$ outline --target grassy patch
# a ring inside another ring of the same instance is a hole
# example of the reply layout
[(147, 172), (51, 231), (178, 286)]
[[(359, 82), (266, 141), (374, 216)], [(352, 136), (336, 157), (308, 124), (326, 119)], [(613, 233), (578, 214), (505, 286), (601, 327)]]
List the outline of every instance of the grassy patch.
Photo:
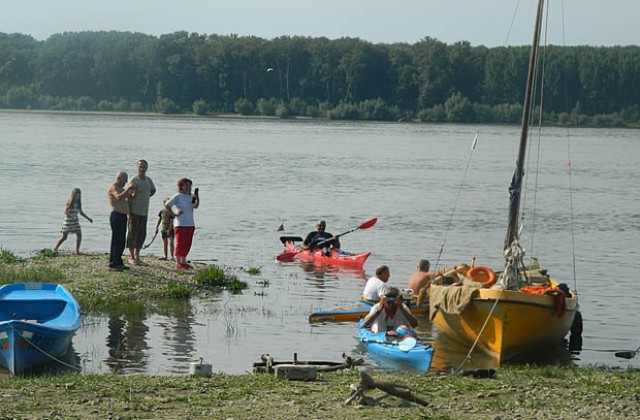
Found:
[(230, 292), (236, 294), (241, 292), (248, 287), (246, 282), (240, 281), (236, 275), (229, 274), (222, 268), (216, 265), (210, 265), (203, 269), (197, 271), (194, 278), (195, 282), (201, 285), (211, 287), (217, 287), (226, 289)]
[(553, 368), (557, 372), (550, 376), (540, 368), (531, 367), (501, 368), (495, 379), (475, 379), (467, 377), (434, 374), (372, 373), (374, 380), (395, 384), (429, 402), (429, 406), (423, 407), (388, 396), (380, 390), (366, 390), (365, 396), (379, 401), (374, 405), (345, 405), (344, 401), (351, 395), (350, 385), (360, 383), (357, 370), (318, 374), (318, 381), (300, 382), (280, 380), (269, 374), (237, 375), (214, 374), (211, 378), (178, 376), (114, 375), (68, 375), (56, 377), (13, 378), (3, 381), (3, 417), (10, 418), (199, 418), (276, 419), (306, 418), (341, 419), (381, 418), (434, 419), (549, 418), (639, 418), (640, 375), (638, 371), (611, 371), (586, 368)]
[[(149, 258), (143, 266), (133, 266), (127, 271), (109, 271), (108, 266), (108, 254), (65, 254), (59, 255), (45, 248), (33, 256), (18, 263), (8, 263), (0, 262), (0, 282), (5, 283), (30, 282), (47, 282), (64, 284), (77, 300), (85, 314), (129, 314), (152, 313), (162, 306), (164, 301), (188, 300), (192, 297), (202, 293), (220, 292), (225, 289), (232, 293), (238, 293), (247, 288), (247, 284), (238, 279), (231, 268), (223, 269), (214, 265), (195, 264), (196, 272), (175, 270), (164, 263)], [(12, 252), (4, 251), (5, 258), (12, 261)], [(244, 272), (241, 268), (235, 269)]]
[(174, 299), (187, 299), (191, 297), (191, 289), (187, 285), (178, 283), (172, 282), (166, 285), (167, 293), (167, 297)]
[(9, 264), (14, 264), (19, 263), (24, 261), (24, 259), (17, 256), (11, 251), (3, 248), (0, 248), (0, 263)]
[(246, 270), (246, 272), (250, 275), (257, 275), (261, 274), (261, 267), (251, 267)]

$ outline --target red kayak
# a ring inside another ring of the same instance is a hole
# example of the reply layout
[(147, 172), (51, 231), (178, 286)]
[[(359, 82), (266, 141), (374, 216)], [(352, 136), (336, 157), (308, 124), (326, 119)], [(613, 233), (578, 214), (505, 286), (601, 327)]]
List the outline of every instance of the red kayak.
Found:
[(361, 268), (371, 254), (371, 252), (356, 254), (345, 253), (344, 251), (337, 251), (331, 248), (328, 255), (324, 254), (323, 250), (301, 250), (296, 247), (294, 243), (290, 242), (285, 242), (286, 251), (276, 257), (277, 260), (283, 262), (296, 260), (312, 262), (320, 264), (326, 264), (337, 265), (356, 268)]

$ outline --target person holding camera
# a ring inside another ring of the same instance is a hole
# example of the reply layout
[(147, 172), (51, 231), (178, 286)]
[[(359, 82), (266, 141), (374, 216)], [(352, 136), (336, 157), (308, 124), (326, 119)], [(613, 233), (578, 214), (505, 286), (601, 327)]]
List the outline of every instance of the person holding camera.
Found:
[(385, 331), (393, 331), (400, 335), (413, 335), (411, 328), (415, 328), (418, 324), (417, 318), (411, 313), (409, 308), (404, 302), (398, 288), (394, 287), (389, 287), (381, 297), (379, 302), (373, 306), (369, 313), (364, 319), (363, 326), (370, 328), (373, 333)]
[(192, 184), (192, 180), (182, 177), (177, 182), (178, 192), (166, 202), (164, 208), (168, 215), (175, 217), (174, 225), (175, 241), (174, 255), (176, 260), (176, 268), (180, 270), (191, 269), (194, 268), (187, 263), (187, 256), (191, 248), (195, 230), (194, 211), (200, 205), (198, 188), (196, 188), (193, 195), (191, 194)]

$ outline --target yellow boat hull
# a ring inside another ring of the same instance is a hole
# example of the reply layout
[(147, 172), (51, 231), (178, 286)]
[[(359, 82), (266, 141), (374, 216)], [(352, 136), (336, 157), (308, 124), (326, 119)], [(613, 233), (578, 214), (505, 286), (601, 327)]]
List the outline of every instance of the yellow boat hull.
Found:
[[(439, 331), (458, 341), (472, 345), (477, 342), (477, 348), (500, 362), (507, 361), (515, 356), (547, 345), (559, 343), (570, 331), (578, 306), (577, 297), (566, 298), (566, 310), (563, 316), (558, 315), (554, 297), (546, 295), (538, 295), (509, 290), (479, 289), (477, 294), (460, 314), (453, 314), (438, 310), (432, 320)], [(443, 287), (457, 287), (431, 285), (432, 288)]]

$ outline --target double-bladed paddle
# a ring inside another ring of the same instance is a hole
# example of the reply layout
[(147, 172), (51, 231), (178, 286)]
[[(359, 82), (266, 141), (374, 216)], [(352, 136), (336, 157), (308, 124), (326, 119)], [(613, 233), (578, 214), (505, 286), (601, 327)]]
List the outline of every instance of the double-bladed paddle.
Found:
[[(415, 347), (417, 343), (417, 339), (410, 336), (397, 341), (397, 345), (399, 349), (404, 352), (408, 352)], [(362, 338), (361, 341), (365, 343), (371, 343), (391, 345), (396, 344), (392, 341), (389, 341), (376, 339), (366, 338)]]
[[(345, 235), (353, 232), (360, 229), (364, 230), (373, 227), (377, 222), (377, 218), (373, 218), (369, 220), (356, 227), (349, 230), (338, 235), (339, 236), (341, 237)], [(327, 239), (326, 239), (316, 244), (317, 247), (322, 247), (323, 245), (328, 243), (332, 241), (334, 237), (331, 238)]]
[[(294, 260), (294, 256), (302, 251), (286, 251), (276, 256), (276, 260), (280, 262), (290, 262)], [(373, 226), (377, 223), (377, 218), (373, 218), (358, 226), (347, 231), (338, 236), (342, 236), (360, 229), (364, 230), (369, 228)], [(333, 240), (333, 236), (332, 238), (324, 240), (316, 245), (318, 247)]]

